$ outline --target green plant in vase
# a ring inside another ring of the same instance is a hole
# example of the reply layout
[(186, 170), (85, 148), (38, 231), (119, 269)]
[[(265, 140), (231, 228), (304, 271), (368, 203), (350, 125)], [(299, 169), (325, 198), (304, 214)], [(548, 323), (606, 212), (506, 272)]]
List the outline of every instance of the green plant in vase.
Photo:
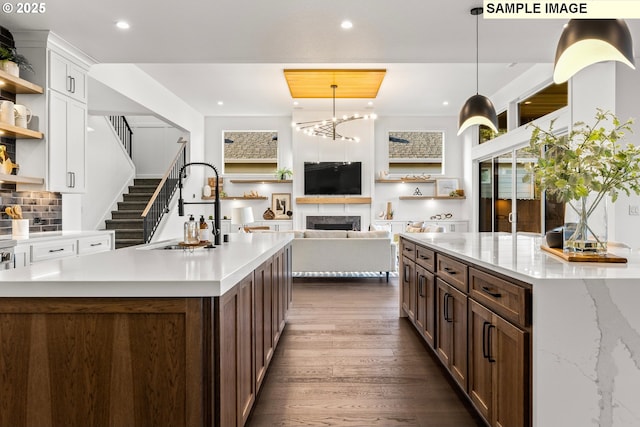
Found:
[(282, 168), (278, 168), (275, 172), (276, 178), (282, 180), (286, 180), (288, 177), (293, 175), (293, 173), (290, 168), (284, 167), (280, 167)]
[(0, 62), (3, 70), (8, 71), (7, 63), (12, 62), (16, 64), (18, 68), (27, 71), (34, 71), (32, 66), (28, 60), (23, 55), (19, 54), (15, 48), (8, 48), (0, 45)]
[[(640, 148), (628, 143), (624, 148), (620, 143), (624, 138), (626, 132), (632, 132), (632, 119), (622, 122), (611, 112), (597, 109), (594, 125), (588, 125), (582, 122), (575, 123), (568, 134), (560, 135), (554, 132), (552, 120), (548, 130), (543, 129), (533, 124), (527, 125), (533, 128), (530, 140), (530, 147), (533, 152), (540, 153), (537, 162), (531, 163), (529, 167), (531, 174), (525, 176), (525, 181), (532, 179), (539, 188), (558, 201), (566, 203), (565, 226), (565, 250), (576, 252), (584, 252), (607, 253), (606, 214), (606, 200), (609, 196), (612, 202), (616, 201), (620, 192), (629, 195), (633, 192), (640, 195)], [(604, 209), (604, 232), (594, 231), (594, 214)], [(568, 227), (568, 216), (575, 216), (575, 226)]]

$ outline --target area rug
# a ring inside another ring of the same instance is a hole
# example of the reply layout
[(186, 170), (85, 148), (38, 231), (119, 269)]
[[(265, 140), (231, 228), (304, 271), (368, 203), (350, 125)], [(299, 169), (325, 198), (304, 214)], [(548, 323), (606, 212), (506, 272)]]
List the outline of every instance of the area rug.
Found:
[[(294, 278), (320, 278), (324, 277), (331, 278), (347, 277), (368, 278), (386, 278), (386, 273), (372, 272), (294, 272), (293, 275)], [(398, 277), (398, 272), (390, 272), (389, 275), (390, 278), (394, 277)]]

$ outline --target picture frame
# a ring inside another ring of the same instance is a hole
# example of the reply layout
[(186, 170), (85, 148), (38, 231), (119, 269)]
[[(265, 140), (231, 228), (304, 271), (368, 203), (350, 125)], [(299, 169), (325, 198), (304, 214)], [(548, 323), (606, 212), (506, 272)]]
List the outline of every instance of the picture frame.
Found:
[(288, 218), (286, 212), (292, 210), (291, 205), (291, 193), (272, 193), (271, 208), (274, 213), (276, 218)]
[(459, 188), (458, 179), (452, 178), (447, 178), (443, 179), (436, 179), (436, 196), (445, 197), (450, 196), (450, 193), (457, 190)]

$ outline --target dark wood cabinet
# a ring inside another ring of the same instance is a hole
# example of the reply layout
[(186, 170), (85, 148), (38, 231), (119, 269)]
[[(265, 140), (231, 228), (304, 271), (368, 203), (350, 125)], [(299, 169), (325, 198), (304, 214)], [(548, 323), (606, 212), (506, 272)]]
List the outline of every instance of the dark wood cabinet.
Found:
[(471, 335), (469, 342), (469, 394), (472, 401), (483, 417), (493, 426), (506, 426), (523, 427), (529, 425), (528, 403), (528, 367), (526, 363), (528, 351), (528, 332), (522, 330), (471, 299), (469, 310)]
[(402, 308), (412, 322), (415, 323), (415, 318), (416, 300), (417, 296), (415, 268), (415, 262), (406, 257), (402, 257), (401, 262), (402, 298)]
[(273, 355), (275, 331), (273, 317), (273, 261), (269, 259), (255, 270), (254, 276), (255, 282), (255, 328), (256, 332), (255, 339), (255, 361), (256, 391), (259, 390), (266, 374), (268, 366)]
[(179, 426), (212, 425), (212, 400), (208, 390), (214, 379), (206, 339), (213, 335), (209, 299), (193, 298), (143, 298), (129, 299), (107, 298), (1, 298), (0, 306), (0, 426), (92, 426), (109, 425), (146, 426), (150, 425)]
[(480, 415), (493, 427), (527, 427), (531, 425), (531, 340), (530, 336), (532, 298), (530, 285), (479, 268), (448, 253), (444, 254), (403, 238), (401, 238), (401, 306), (420, 334), (431, 347), (453, 378), (466, 393)]
[(220, 355), (219, 360), (220, 384), (219, 389), (219, 426), (239, 427), (243, 426), (249, 414), (255, 400), (256, 391), (255, 366), (254, 281), (253, 273), (239, 282), (234, 288), (219, 298), (218, 325), (220, 325), (219, 342)]
[(437, 309), (436, 332), (436, 352), (443, 364), (447, 367), (458, 384), (466, 391), (467, 387), (467, 296), (455, 288), (440, 279), (436, 279)]
[(428, 271), (419, 265), (416, 265), (416, 280), (417, 296), (415, 316), (415, 326), (429, 345), (433, 348), (435, 343), (435, 290), (435, 281), (434, 274)]

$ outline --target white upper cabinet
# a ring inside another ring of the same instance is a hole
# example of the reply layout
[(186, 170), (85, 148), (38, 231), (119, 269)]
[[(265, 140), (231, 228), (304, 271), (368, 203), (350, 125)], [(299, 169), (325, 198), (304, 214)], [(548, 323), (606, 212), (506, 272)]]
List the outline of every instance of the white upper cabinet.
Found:
[(82, 68), (66, 58), (55, 52), (50, 50), (49, 53), (49, 88), (63, 94), (85, 103), (87, 102), (86, 95), (87, 95), (86, 86), (87, 82), (86, 75), (86, 71)]

